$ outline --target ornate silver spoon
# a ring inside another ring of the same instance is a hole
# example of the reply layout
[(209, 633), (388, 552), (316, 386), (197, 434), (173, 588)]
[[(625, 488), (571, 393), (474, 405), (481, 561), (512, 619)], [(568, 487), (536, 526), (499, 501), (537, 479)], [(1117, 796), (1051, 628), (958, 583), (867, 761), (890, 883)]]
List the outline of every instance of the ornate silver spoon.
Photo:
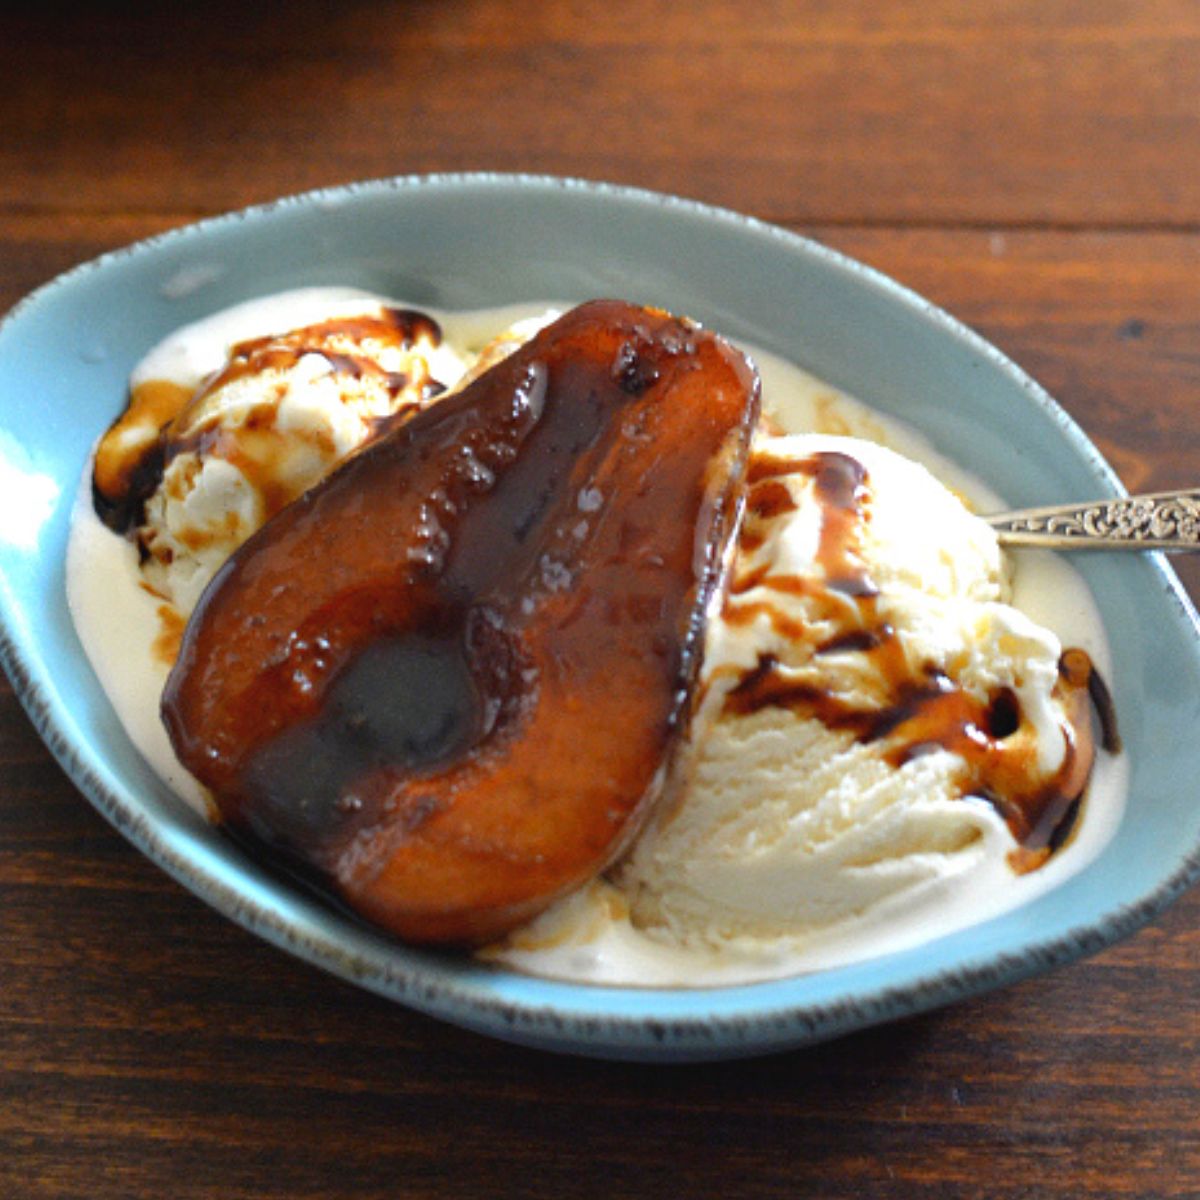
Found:
[(1067, 549), (1200, 551), (1200, 488), (1014, 511), (985, 517), (1003, 544)]

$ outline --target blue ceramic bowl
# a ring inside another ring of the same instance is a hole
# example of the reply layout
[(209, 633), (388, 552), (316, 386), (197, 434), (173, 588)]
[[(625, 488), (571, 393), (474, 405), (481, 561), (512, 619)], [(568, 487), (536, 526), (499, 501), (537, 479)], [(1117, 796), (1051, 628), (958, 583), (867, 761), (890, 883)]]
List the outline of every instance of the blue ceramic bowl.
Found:
[(1115, 691), (1131, 766), (1131, 793), (1117, 836), (1089, 867), (1021, 909), (914, 949), (786, 981), (702, 991), (597, 988), (533, 980), (457, 957), (405, 948), (365, 930), (269, 873), (172, 797), (133, 751), (80, 650), (65, 603), (63, 562), (71, 503), (89, 447), (122, 406), (129, 370), (148, 348), (174, 327), (250, 297), (302, 285), (350, 284), (433, 306), (467, 308), (524, 300), (616, 295), (676, 310), (784, 355), (873, 405), (913, 423), (1013, 504), (1052, 503), (1115, 493), (1120, 485), (1094, 447), (1041, 389), (1000, 353), (930, 304), (867, 268), (793, 235), (740, 216), (659, 195), (572, 181), (483, 175), (388, 180), (307, 195), (178, 230), (72, 270), (20, 304), (0, 327), (0, 608), (3, 661), (40, 733), (83, 793), (137, 847), (213, 907), (291, 953), (383, 995), (461, 1025), (530, 1045), (599, 1056), (672, 1060), (733, 1057), (797, 1046), (952, 1001), (1098, 950), (1150, 920), (1200, 874), (1200, 742), (1200, 621), (1159, 556), (1079, 558), (1113, 639)]

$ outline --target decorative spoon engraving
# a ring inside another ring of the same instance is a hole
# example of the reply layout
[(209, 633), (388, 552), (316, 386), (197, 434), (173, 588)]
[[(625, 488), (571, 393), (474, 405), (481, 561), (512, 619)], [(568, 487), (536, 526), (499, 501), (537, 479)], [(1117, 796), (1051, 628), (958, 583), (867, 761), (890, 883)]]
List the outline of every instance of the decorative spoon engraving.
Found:
[(1116, 498), (1100, 501), (1020, 510), (986, 517), (1003, 544), (1067, 549), (1200, 551), (1200, 489), (1185, 490)]

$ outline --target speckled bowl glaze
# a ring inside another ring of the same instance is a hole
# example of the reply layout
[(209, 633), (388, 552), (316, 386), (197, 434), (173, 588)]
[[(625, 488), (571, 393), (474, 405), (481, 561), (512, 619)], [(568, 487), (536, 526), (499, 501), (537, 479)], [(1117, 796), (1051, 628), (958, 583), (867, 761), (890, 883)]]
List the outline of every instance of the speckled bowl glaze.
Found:
[(297, 285), (350, 284), (448, 309), (526, 300), (617, 295), (679, 311), (788, 357), (877, 407), (913, 423), (1014, 505), (1086, 499), (1120, 490), (1115, 476), (1083, 434), (1039, 387), (1001, 354), (938, 309), (875, 272), (810, 242), (744, 217), (661, 195), (576, 181), (514, 176), (466, 175), (384, 180), (301, 196), (183, 228), (74, 269), (23, 301), (0, 326), (0, 607), (3, 661), (37, 729), (85, 796), (139, 849), (217, 910), (293, 954), (396, 1001), (490, 1035), (565, 1052), (634, 1059), (695, 1060), (749, 1055), (798, 1046), (962, 998), (1098, 950), (1146, 923), (1200, 874), (1200, 740), (1200, 620), (1170, 571), (1157, 555), (1079, 558), (1113, 640), (1115, 693), (1131, 765), (1130, 797), (1117, 836), (1089, 867), (1023, 908), (908, 951), (779, 982), (706, 990), (625, 990), (547, 982), (391, 943), (271, 874), (171, 796), (134, 751), (110, 709), (75, 636), (64, 596), (64, 555), (72, 501), (90, 445), (122, 407), (129, 370), (151, 345), (176, 326), (244, 299)]

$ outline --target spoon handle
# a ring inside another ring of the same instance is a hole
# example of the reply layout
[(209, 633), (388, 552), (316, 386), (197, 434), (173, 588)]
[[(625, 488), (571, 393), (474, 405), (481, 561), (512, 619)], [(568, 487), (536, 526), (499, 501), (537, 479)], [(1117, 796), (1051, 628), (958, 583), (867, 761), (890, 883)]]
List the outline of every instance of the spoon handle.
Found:
[(1068, 549), (1200, 551), (1200, 489), (1185, 490), (1116, 498), (1085, 503), (1021, 510), (985, 517), (995, 530), (1002, 544)]

